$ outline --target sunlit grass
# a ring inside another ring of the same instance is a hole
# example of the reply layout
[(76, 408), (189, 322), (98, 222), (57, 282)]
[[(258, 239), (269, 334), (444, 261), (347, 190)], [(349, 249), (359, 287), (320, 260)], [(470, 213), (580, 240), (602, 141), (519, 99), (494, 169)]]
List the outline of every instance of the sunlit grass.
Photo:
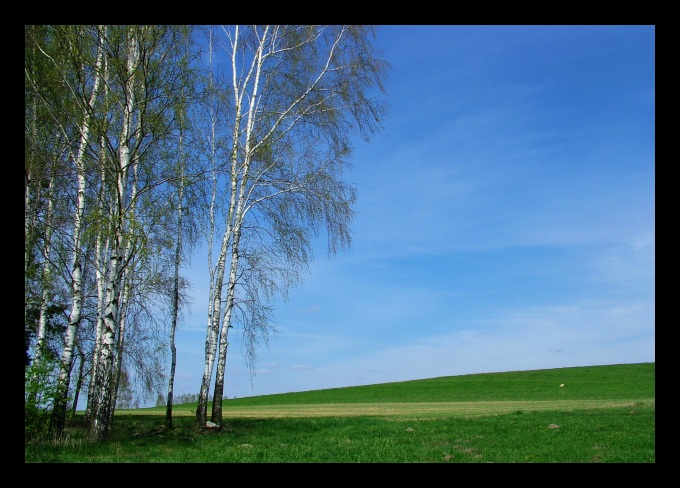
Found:
[[(299, 463), (490, 463), (655, 463), (655, 426), (654, 363), (634, 365), (602, 366), (531, 372), (520, 372), (452, 377), (418, 381), (237, 399), (224, 401), (222, 429), (218, 432), (200, 430), (194, 425), (195, 405), (176, 406), (172, 431), (164, 428), (164, 408), (118, 411), (107, 442), (92, 444), (84, 441), (84, 426), (76, 424), (68, 429), (68, 438), (61, 442), (44, 442), (25, 446), (26, 462), (48, 462)], [(411, 390), (429, 391), (428, 401), (415, 402)], [(521, 401), (513, 388), (501, 387), (505, 377), (525, 398)], [(560, 392), (546, 394), (532, 385), (542, 385)], [(373, 392), (377, 402), (369, 402), (372, 387), (380, 390)], [(441, 388), (424, 388), (433, 382)], [(495, 390), (498, 399), (489, 400)], [(474, 384), (477, 392), (469, 387), (468, 381)], [(409, 401), (394, 402), (398, 397)], [(597, 386), (607, 381), (607, 388)], [(470, 400), (471, 396), (485, 400)]]

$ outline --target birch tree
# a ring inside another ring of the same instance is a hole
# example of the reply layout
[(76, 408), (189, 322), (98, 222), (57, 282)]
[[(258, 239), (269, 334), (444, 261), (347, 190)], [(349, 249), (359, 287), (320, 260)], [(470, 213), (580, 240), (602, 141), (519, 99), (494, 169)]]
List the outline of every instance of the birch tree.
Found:
[[(54, 318), (54, 298), (56, 286), (51, 254), (54, 246), (52, 236), (54, 230), (59, 224), (55, 215), (58, 202), (59, 165), (64, 147), (58, 143), (46, 144), (50, 140), (54, 141), (57, 126), (52, 118), (49, 105), (45, 99), (45, 92), (57, 89), (59, 84), (58, 75), (52, 64), (48, 62), (41, 51), (48, 42), (48, 30), (41, 26), (26, 26), (25, 85), (26, 98), (25, 179), (25, 311), (27, 362), (39, 363), (43, 354), (48, 351), (49, 321)], [(32, 338), (36, 339), (33, 359), (27, 355)]]
[[(90, 438), (94, 440), (106, 439), (113, 416), (118, 385), (127, 349), (128, 310), (132, 296), (141, 290), (131, 291), (139, 272), (143, 271), (153, 278), (149, 257), (153, 256), (151, 236), (162, 226), (161, 210), (171, 212), (173, 207), (159, 204), (162, 194), (154, 191), (164, 185), (163, 178), (169, 173), (164, 169), (175, 164), (159, 158), (156, 148), (161, 141), (172, 136), (176, 121), (175, 111), (187, 79), (181, 75), (185, 65), (181, 59), (185, 53), (183, 41), (189, 34), (180, 26), (117, 26), (109, 28), (107, 50), (112, 61), (107, 85), (115, 88), (108, 96), (118, 110), (110, 115), (112, 130), (105, 134), (106, 194), (110, 205), (101, 209), (109, 229), (104, 239), (103, 255), (106, 259), (101, 277), (104, 281), (101, 305), (102, 313), (99, 321), (88, 404)], [(162, 379), (163, 373), (156, 371), (157, 380)]]
[(221, 27), (215, 55), (224, 57), (230, 97), (225, 109), (227, 119), (219, 121), (228, 131), (226, 165), (214, 173), (214, 181), (227, 202), (224, 208), (213, 207), (212, 221), (219, 223), (219, 231), (212, 234), (217, 252), (215, 266), (211, 264), (209, 307), (205, 346), (205, 367), (201, 383), (196, 418), (198, 425), (206, 426), (209, 385), (216, 365), (211, 422), (221, 424), (225, 372), (230, 329), (239, 330), (251, 374), (254, 370), (255, 346), (259, 340), (267, 341), (269, 331), (273, 329), (271, 299), (278, 294), (285, 295), (313, 260), (311, 240), (323, 227), (327, 231), (329, 256), (350, 245), (350, 226), (356, 194), (355, 189), (342, 178), (352, 152), (352, 134), (358, 132), (367, 140), (379, 129), (387, 106), (375, 96), (384, 93), (383, 79), (388, 67), (372, 44), (376, 31), (370, 26), (332, 26), (242, 26)]
[(26, 344), (26, 431), (39, 427), (32, 421), (45, 417), (37, 407), (48, 409), (53, 405), (56, 395), (55, 374), (58, 375), (61, 329), (64, 325), (65, 290), (60, 281), (60, 269), (54, 265), (61, 259), (55, 251), (59, 241), (58, 233), (64, 229), (63, 210), (64, 181), (63, 174), (67, 169), (64, 156), (69, 146), (61, 136), (62, 119), (52, 101), (56, 96), (68, 107), (71, 97), (64, 85), (54, 56), (61, 58), (49, 29), (45, 26), (27, 25), (25, 29), (25, 97), (26, 101), (25, 134), (25, 311), (24, 319)]
[[(41, 99), (51, 118), (50, 126), (55, 129), (53, 142), (47, 144), (52, 147), (62, 147), (63, 158), (53, 151), (52, 162), (68, 160), (62, 169), (65, 177), (67, 171), (72, 171), (75, 182), (75, 202), (72, 208), (72, 226), (69, 250), (72, 259), (68, 282), (70, 287), (71, 304), (61, 357), (61, 362), (52, 419), (53, 427), (58, 434), (63, 430), (65, 418), (70, 373), (72, 365), (76, 331), (80, 321), (83, 301), (82, 254), (85, 207), (87, 188), (86, 174), (87, 154), (91, 136), (91, 128), (101, 85), (100, 70), (103, 59), (101, 45), (95, 38), (94, 44), (88, 43), (92, 38), (83, 27), (76, 26), (41, 28), (42, 35), (31, 40), (42, 57), (42, 61), (54, 75), (60, 89), (57, 93), (39, 86), (39, 82), (35, 77), (31, 83), (34, 93), (41, 94)], [(93, 76), (82, 76), (86, 66), (92, 67)], [(43, 252), (50, 262), (59, 262), (48, 255), (48, 247)], [(50, 229), (58, 228), (50, 222)], [(53, 192), (62, 187), (51, 187)], [(51, 249), (51, 242), (45, 244)]]
[[(170, 226), (175, 228), (174, 242), (169, 248), (174, 251), (171, 257), (172, 279), (172, 284), (169, 291), (170, 305), (170, 330), (169, 334), (170, 364), (167, 385), (166, 416), (165, 421), (166, 427), (171, 429), (173, 425), (174, 382), (177, 363), (177, 353), (175, 341), (175, 336), (179, 321), (182, 305), (188, 301), (183, 291), (189, 286), (180, 274), (181, 267), (186, 261), (185, 257), (192, 251), (197, 241), (196, 228), (198, 223), (194, 215), (200, 213), (197, 209), (201, 203), (196, 195), (195, 188), (199, 194), (202, 187), (200, 183), (202, 171), (197, 171), (198, 176), (190, 174), (189, 168), (195, 167), (197, 159), (193, 159), (185, 140), (191, 132), (188, 128), (188, 119), (187, 115), (189, 100), (183, 100), (177, 110), (179, 126), (177, 142), (168, 148), (172, 153), (171, 159), (176, 159), (176, 166), (172, 168), (174, 176), (171, 180), (172, 194), (167, 199), (175, 205), (175, 217)], [(186, 91), (186, 98), (192, 98)], [(193, 86), (191, 82), (186, 83)]]
[[(159, 297), (168, 297), (170, 276), (160, 257), (172, 239), (172, 229), (165, 224), (175, 207), (167, 204), (167, 185), (178, 178), (175, 158), (170, 158), (178, 105), (191, 95), (188, 43), (191, 26), (26, 26), (26, 66), (25, 70), (26, 120), (25, 224), (25, 317), (27, 364), (40, 358), (39, 346), (49, 334), (54, 313), (65, 312), (65, 331), (56, 350), (61, 363), (51, 420), (57, 436), (63, 429), (75, 361), (79, 361), (75, 389), (76, 396), (84, 386), (88, 395), (86, 415), (92, 439), (105, 439), (112, 421), (120, 378), (142, 379), (144, 391), (159, 388), (164, 377), (160, 331), (167, 328), (155, 306)], [(160, 141), (168, 141), (162, 152), (156, 149)], [(35, 337), (34, 358), (29, 350)]]
[[(106, 440), (114, 415), (119, 385), (124, 379), (127, 395), (138, 378), (149, 391), (168, 380), (167, 419), (171, 420), (175, 358), (174, 339), (185, 281), (178, 275), (185, 245), (191, 246), (191, 233), (185, 234), (205, 206), (210, 210), (207, 218), (210, 284), (204, 372), (199, 393), (198, 423), (205, 426), (211, 378), (215, 377), (212, 420), (220, 424), (230, 329), (238, 334), (252, 376), (259, 346), (274, 331), (272, 298), (286, 293), (313, 261), (311, 241), (323, 229), (327, 230), (329, 255), (349, 246), (355, 189), (342, 179), (352, 152), (352, 134), (359, 132), (367, 141), (379, 128), (386, 107), (378, 98), (387, 66), (372, 45), (374, 28), (363, 26), (240, 26), (210, 28), (205, 104), (185, 116), (186, 106), (194, 96), (192, 75), (197, 65), (189, 66), (191, 26), (27, 26), (25, 239), (26, 331), (44, 339), (55, 311), (63, 311), (65, 330), (58, 352), (60, 367), (52, 416), (55, 433), (63, 431), (72, 373), (76, 369), (75, 394), (87, 388), (86, 418), (91, 440)], [(168, 379), (160, 362), (159, 332), (163, 326), (156, 317), (168, 318), (172, 360)], [(212, 186), (202, 201), (185, 197), (202, 189)], [(195, 149), (200, 138), (206, 142), (204, 159)], [(171, 295), (167, 310), (158, 304)]]

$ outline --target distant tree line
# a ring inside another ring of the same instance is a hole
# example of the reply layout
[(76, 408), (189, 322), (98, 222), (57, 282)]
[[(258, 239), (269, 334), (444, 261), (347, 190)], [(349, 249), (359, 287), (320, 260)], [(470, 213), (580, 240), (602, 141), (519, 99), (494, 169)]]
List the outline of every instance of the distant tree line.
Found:
[[(197, 403), (199, 398), (199, 394), (182, 394), (178, 395), (175, 395), (173, 400), (175, 404), (182, 404)], [(167, 401), (165, 394), (159, 393), (155, 406), (162, 406), (166, 405)]]

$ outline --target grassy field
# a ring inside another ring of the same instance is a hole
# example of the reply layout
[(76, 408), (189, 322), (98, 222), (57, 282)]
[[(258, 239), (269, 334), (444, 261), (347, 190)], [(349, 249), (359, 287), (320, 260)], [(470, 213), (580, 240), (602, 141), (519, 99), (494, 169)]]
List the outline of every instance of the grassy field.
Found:
[(117, 411), (108, 442), (93, 444), (85, 442), (81, 416), (76, 418), (65, 439), (25, 444), (25, 462), (228, 463), (655, 463), (655, 363), (642, 363), (454, 376), (393, 383), (231, 399), (223, 401), (223, 428), (218, 432), (200, 430), (194, 426), (195, 404), (175, 405), (173, 430), (164, 429), (165, 407)]

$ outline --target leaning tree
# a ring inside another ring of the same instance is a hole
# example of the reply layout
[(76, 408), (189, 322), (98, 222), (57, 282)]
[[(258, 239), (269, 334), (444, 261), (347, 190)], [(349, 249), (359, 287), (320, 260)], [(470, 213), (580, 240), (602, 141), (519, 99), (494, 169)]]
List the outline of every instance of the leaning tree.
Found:
[(210, 285), (204, 367), (195, 419), (200, 426), (206, 425), (209, 388), (215, 364), (216, 368), (211, 421), (221, 425), (223, 394), (229, 330), (233, 328), (242, 334), (251, 374), (256, 356), (255, 345), (271, 331), (271, 298), (277, 294), (285, 295), (291, 285), (300, 281), (301, 273), (313, 261), (312, 239), (323, 227), (327, 231), (330, 255), (350, 245), (350, 227), (356, 195), (353, 187), (342, 179), (352, 153), (352, 136), (358, 131), (367, 141), (379, 128), (387, 106), (379, 96), (384, 94), (384, 77), (388, 67), (374, 44), (376, 28), (368, 26), (324, 25), (285, 26), (224, 26), (210, 32), (210, 59), (227, 73), (223, 79), (216, 74), (213, 86), (229, 97), (213, 96), (216, 133), (212, 147), (224, 154), (224, 159), (216, 158), (211, 172), (216, 204), (211, 206), (210, 233), (208, 238)]

